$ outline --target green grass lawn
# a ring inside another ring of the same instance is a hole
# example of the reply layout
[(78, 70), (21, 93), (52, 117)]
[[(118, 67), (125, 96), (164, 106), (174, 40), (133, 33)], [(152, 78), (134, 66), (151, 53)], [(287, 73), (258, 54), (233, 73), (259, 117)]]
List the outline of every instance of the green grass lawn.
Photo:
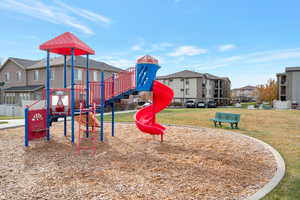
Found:
[(4, 121), (0, 121), (0, 124), (7, 124), (9, 122)]
[(255, 106), (256, 104), (256, 102), (248, 102), (246, 103), (241, 103), (242, 108), (248, 108), (249, 105), (251, 105)]
[(23, 119), (23, 117), (13, 116), (1, 116), (0, 114), (0, 120), (4, 120), (17, 119)]
[[(300, 119), (300, 111), (286, 111), (264, 110), (253, 110), (230, 108), (218, 108), (216, 109), (167, 109), (157, 115), (158, 122), (165, 124), (190, 125), (204, 127), (213, 128), (213, 124), (208, 119), (214, 117), (216, 111), (225, 112), (237, 113), (241, 114), (241, 121), (239, 125), (240, 129), (234, 131), (257, 138), (271, 145), (277, 149), (285, 159), (287, 170), (285, 177), (279, 185), (268, 195), (263, 199), (268, 200), (290, 200), (300, 199)], [(133, 122), (134, 113), (117, 114), (115, 118), (117, 122)], [(105, 116), (105, 121), (110, 121), (112, 116)], [(230, 130), (229, 126), (225, 125), (224, 128)]]

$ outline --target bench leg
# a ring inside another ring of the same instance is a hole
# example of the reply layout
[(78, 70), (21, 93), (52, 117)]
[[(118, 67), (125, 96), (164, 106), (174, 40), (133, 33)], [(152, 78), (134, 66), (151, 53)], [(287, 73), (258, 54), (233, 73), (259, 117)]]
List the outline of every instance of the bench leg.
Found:
[(219, 126), (222, 127), (222, 123), (220, 122), (219, 121)]
[(235, 128), (238, 129), (238, 123), (235, 123)]
[(232, 129), (234, 129), (234, 125), (233, 127), (234, 123), (230, 123)]
[(214, 126), (217, 127), (217, 123), (218, 122), (214, 121)]

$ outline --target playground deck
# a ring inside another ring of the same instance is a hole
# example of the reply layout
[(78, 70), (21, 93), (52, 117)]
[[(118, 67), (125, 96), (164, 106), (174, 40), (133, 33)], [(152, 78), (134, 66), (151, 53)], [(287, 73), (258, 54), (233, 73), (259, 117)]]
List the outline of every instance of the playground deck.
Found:
[(0, 198), (9, 199), (140, 199), (239, 199), (255, 192), (271, 179), (276, 168), (273, 156), (262, 146), (244, 137), (224, 134), (223, 130), (208, 129), (204, 128), (198, 129), (178, 127), (168, 127), (164, 143), (160, 143), (159, 138), (153, 140), (152, 136), (142, 133), (132, 124), (116, 124), (116, 135), (113, 139), (110, 135), (110, 124), (105, 124), (105, 142), (98, 144), (95, 158), (88, 152), (82, 152), (80, 156), (76, 156), (76, 148), (61, 133), (63, 129), (63, 123), (59, 122), (54, 124), (52, 128), (52, 139), (48, 142), (34, 141), (29, 148), (22, 148), (23, 128), (9, 129), (0, 131), (0, 162), (4, 164), (0, 165)]

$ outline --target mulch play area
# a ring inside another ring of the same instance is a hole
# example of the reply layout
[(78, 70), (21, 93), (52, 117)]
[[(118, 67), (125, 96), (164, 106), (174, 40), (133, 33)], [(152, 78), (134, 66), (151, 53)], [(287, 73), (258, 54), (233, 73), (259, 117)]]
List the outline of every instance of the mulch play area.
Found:
[(276, 163), (272, 154), (261, 145), (248, 138), (227, 133), (221, 129), (194, 128), (170, 126), (164, 138), (164, 143), (160, 143), (159, 137), (154, 138), (138, 131), (134, 124), (116, 124), (116, 136), (111, 138), (110, 124), (105, 125), (105, 143), (98, 143), (96, 156), (87, 151), (82, 152), (80, 156), (76, 154), (76, 147), (71, 145), (69, 139), (63, 136), (63, 123), (55, 123), (52, 131), (52, 138), (50, 142), (40, 141), (31, 142), (28, 149), (23, 148), (23, 128), (0, 130), (0, 199), (118, 199), (223, 199), (242, 199), (254, 193), (265, 185), (272, 177), (276, 170)]

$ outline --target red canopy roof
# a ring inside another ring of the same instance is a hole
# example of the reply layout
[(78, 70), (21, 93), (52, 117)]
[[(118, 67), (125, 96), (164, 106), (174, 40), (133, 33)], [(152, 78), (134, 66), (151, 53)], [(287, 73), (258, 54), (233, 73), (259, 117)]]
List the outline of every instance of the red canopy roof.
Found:
[(66, 32), (58, 36), (53, 39), (46, 42), (39, 46), (40, 50), (49, 50), (50, 52), (59, 54), (64, 55), (71, 55), (71, 49), (74, 48), (74, 55), (76, 56), (88, 54), (95, 54), (94, 50), (92, 49), (78, 38), (73, 34), (69, 32)]
[(137, 60), (137, 63), (147, 63), (154, 64), (158, 64), (158, 60), (153, 57), (149, 55), (146, 55), (142, 57)]

